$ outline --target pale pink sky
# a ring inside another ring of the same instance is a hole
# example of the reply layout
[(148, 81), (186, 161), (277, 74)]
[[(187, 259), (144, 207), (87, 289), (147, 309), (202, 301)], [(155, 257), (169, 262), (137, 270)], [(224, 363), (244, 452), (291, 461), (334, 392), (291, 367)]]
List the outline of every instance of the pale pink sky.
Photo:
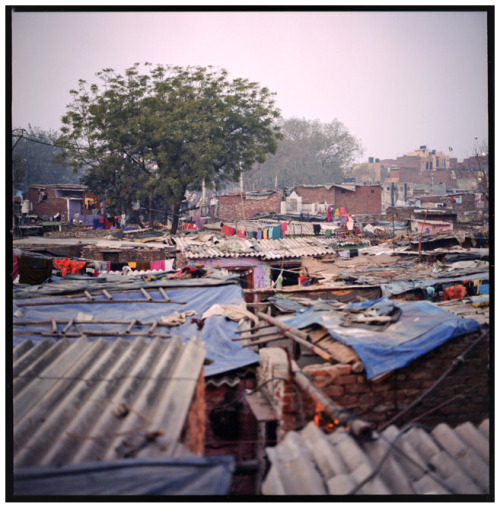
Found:
[(136, 61), (180, 65), (212, 65), (226, 68), (232, 77), (249, 78), (277, 93), (276, 103), (285, 118), (296, 117), (329, 122), (337, 117), (365, 147), (364, 157), (393, 158), (424, 145), (442, 152), (453, 146), (453, 155), (461, 159), (472, 154), (476, 139), (488, 140), (487, 12), (461, 11), (419, 11), (337, 12), (328, 10), (323, 12), (118, 12), (14, 12), (12, 26), (13, 127), (35, 126), (57, 130), (70, 98), (69, 89), (76, 88), (79, 78), (96, 83), (95, 73), (107, 66), (121, 72)]

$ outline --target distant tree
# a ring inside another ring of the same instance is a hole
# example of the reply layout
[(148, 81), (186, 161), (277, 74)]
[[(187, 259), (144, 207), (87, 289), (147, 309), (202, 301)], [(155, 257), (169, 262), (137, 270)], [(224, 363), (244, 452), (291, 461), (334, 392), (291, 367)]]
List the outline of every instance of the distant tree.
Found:
[(281, 186), (291, 186), (295, 184), (308, 184), (337, 183), (342, 182), (344, 175), (344, 169), (352, 164), (356, 156), (362, 153), (361, 143), (347, 129), (341, 122), (336, 119), (329, 123), (323, 123), (304, 119), (292, 118), (283, 120), (281, 125), (283, 138), (278, 144), (278, 149), (276, 155), (269, 157), (263, 164), (257, 164), (251, 174), (251, 179), (255, 185), (262, 187), (274, 186), (275, 182)]
[(255, 162), (264, 162), (267, 154), (276, 152), (280, 131), (276, 123), (280, 113), (274, 106), (273, 94), (266, 88), (245, 79), (228, 80), (228, 71), (202, 67), (153, 66), (146, 63), (147, 71), (141, 74), (138, 63), (127, 69), (123, 76), (105, 68), (97, 74), (101, 81), (102, 89), (96, 84), (89, 85), (80, 79), (78, 89), (70, 92), (74, 100), (67, 106), (58, 144), (67, 148), (73, 164), (87, 166), (85, 181), (96, 194), (109, 198), (124, 211), (129, 211), (133, 200), (139, 199), (154, 204), (160, 196), (161, 202), (170, 204), (173, 212), (172, 233), (176, 232), (180, 206), (187, 190), (200, 190), (203, 178), (209, 188), (215, 181), (236, 180), (242, 171), (249, 170)]
[(64, 164), (60, 157), (61, 149), (53, 145), (58, 136), (57, 132), (44, 130), (39, 127), (33, 127), (29, 125), (27, 129), (18, 128), (13, 130), (12, 137), (12, 180), (15, 189), (26, 192), (31, 184), (78, 184), (80, 176), (77, 165), (75, 170), (69, 166)]

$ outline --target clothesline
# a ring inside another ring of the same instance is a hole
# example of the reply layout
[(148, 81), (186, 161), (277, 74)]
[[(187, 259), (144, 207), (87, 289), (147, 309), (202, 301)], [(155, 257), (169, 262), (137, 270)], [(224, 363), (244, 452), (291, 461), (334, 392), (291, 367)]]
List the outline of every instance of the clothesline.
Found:
[(260, 240), (261, 239), (282, 239), (285, 237), (287, 229), (287, 222), (282, 222), (281, 224), (271, 227), (259, 229), (258, 231), (251, 231), (243, 229), (237, 229), (233, 227), (223, 224), (221, 228), (221, 232), (227, 236), (236, 236), (244, 238), (246, 237)]

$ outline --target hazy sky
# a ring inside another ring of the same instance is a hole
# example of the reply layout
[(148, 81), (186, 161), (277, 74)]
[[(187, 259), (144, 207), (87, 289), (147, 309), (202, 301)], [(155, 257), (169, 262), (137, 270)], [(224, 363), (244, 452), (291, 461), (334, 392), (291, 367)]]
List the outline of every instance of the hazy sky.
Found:
[(351, 12), (167, 12), (13, 12), (12, 67), (13, 127), (34, 126), (57, 130), (70, 98), (69, 90), (77, 87), (79, 78), (98, 83), (95, 73), (106, 66), (121, 71), (135, 63), (190, 65), (212, 65), (227, 69), (232, 77), (250, 78), (276, 93), (276, 103), (285, 118), (296, 117), (329, 122), (336, 118), (360, 141), (365, 150), (363, 157), (394, 158), (424, 145), (447, 153), (450, 146), (459, 160), (472, 154), (476, 137), (486, 141), (488, 134), (488, 78), (486, 13), (470, 11), (363, 12), (355, 10)]

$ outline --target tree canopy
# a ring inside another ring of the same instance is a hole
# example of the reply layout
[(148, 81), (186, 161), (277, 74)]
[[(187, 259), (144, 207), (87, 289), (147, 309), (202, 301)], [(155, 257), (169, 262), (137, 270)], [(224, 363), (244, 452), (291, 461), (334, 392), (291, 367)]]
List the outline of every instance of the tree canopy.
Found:
[(29, 125), (27, 129), (13, 129), (12, 148), (12, 179), (15, 189), (26, 192), (31, 185), (38, 184), (75, 184), (79, 183), (80, 174), (63, 164), (60, 158), (62, 150), (53, 145), (58, 136), (57, 132), (51, 130), (47, 131), (39, 127), (33, 127)]
[(118, 213), (130, 211), (134, 200), (169, 203), (173, 211), (173, 234), (177, 228), (178, 210), (187, 190), (200, 190), (203, 178), (209, 188), (216, 181), (235, 181), (241, 172), (251, 169), (255, 162), (264, 163), (267, 154), (277, 152), (277, 141), (281, 136), (278, 123), (279, 112), (274, 105), (273, 93), (255, 82), (239, 78), (229, 80), (227, 70), (208, 67), (183, 67), (145, 64), (146, 71), (142, 73), (137, 62), (122, 75), (108, 68), (97, 73), (101, 85), (79, 81), (78, 89), (71, 91), (72, 99), (62, 120), (63, 124), (58, 144), (66, 148), (74, 166), (85, 166), (87, 170), (83, 180), (97, 196), (108, 197)]
[(254, 184), (262, 188), (274, 186), (275, 182), (282, 186), (292, 186), (296, 184), (313, 184), (336, 183), (342, 182), (344, 175), (344, 169), (350, 166), (354, 161), (355, 157), (363, 151), (359, 140), (355, 138), (339, 120), (335, 119), (329, 123), (296, 118), (282, 120), (281, 127), (283, 138), (278, 144), (277, 154), (268, 158), (264, 163), (257, 165), (252, 172), (251, 179)]

